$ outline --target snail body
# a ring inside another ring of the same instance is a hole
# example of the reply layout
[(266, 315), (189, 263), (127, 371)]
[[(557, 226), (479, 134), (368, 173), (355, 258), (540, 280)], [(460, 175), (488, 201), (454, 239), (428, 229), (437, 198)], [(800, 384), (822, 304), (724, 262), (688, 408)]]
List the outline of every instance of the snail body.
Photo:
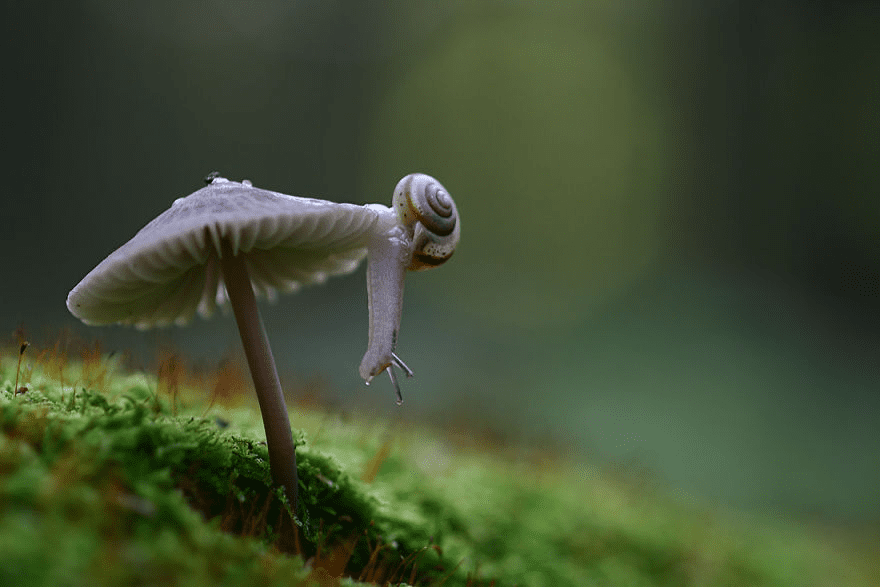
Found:
[(369, 306), (369, 344), (360, 366), (360, 375), (369, 383), (372, 378), (384, 371), (388, 373), (395, 387), (398, 403), (403, 402), (392, 366), (397, 366), (408, 376), (412, 376), (412, 372), (395, 353), (402, 310), (404, 276), (407, 270), (419, 271), (437, 267), (445, 262), (452, 256), (460, 236), (460, 222), (457, 209), (450, 195), (436, 179), (424, 174), (416, 173), (408, 175), (399, 181), (394, 191), (391, 209), (384, 208), (380, 228), (376, 230), (367, 248), (368, 254), (367, 283)]

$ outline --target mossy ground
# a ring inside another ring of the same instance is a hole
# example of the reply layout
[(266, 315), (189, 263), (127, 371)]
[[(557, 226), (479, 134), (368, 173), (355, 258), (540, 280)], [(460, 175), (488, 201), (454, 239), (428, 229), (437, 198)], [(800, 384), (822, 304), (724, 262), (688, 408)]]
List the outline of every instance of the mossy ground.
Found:
[(27, 349), (19, 369), (19, 347), (6, 348), (0, 361), (0, 585), (344, 585), (364, 581), (370, 584), (576, 586), (869, 586), (880, 575), (877, 542), (840, 541), (796, 525), (746, 523), (707, 508), (681, 505), (656, 489), (548, 451), (468, 441), (445, 430), (399, 426), (303, 404), (293, 406), (293, 424), (298, 433), (301, 506), (296, 524), (276, 492), (272, 492), (261, 422), (245, 374), (232, 365), (212, 373), (192, 373), (176, 356), (165, 357), (155, 375), (126, 371), (94, 347), (85, 347), (70, 361), (67, 348)]

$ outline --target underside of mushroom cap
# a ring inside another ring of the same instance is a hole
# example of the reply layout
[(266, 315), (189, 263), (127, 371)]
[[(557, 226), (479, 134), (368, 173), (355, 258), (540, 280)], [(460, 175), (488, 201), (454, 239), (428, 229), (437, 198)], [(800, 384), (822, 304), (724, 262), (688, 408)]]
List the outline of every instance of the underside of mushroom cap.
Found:
[(69, 294), (67, 304), (71, 313), (88, 324), (129, 324), (142, 328), (187, 323), (197, 312), (207, 317), (227, 301), (219, 263), (221, 238), (227, 240), (234, 254), (243, 255), (256, 295), (272, 299), (277, 292), (291, 292), (303, 285), (323, 282), (327, 277), (352, 272), (366, 255), (366, 245), (381, 212), (375, 206), (362, 206), (291, 196), (252, 187), (248, 184), (217, 178), (208, 186), (174, 202), (171, 208), (157, 217), (92, 270)]

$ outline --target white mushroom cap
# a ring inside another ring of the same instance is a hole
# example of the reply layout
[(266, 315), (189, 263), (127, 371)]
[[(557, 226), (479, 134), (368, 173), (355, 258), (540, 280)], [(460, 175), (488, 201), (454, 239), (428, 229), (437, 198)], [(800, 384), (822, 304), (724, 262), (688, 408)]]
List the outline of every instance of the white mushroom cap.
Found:
[(219, 265), (220, 239), (227, 239), (234, 254), (243, 254), (255, 294), (272, 299), (277, 291), (294, 291), (302, 285), (322, 282), (329, 276), (352, 272), (366, 255), (366, 244), (387, 207), (375, 205), (361, 206), (286, 195), (253, 187), (249, 182), (239, 183), (216, 177), (210, 185), (174, 202), (171, 208), (157, 217), (92, 270), (68, 295), (67, 305), (72, 314), (88, 324), (130, 324), (142, 328), (186, 323), (198, 312), (206, 318), (227, 301)]

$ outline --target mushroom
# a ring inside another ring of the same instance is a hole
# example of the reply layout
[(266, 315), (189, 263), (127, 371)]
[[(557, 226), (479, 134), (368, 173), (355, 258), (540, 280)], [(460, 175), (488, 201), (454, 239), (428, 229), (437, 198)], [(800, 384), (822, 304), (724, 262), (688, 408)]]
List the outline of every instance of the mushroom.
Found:
[(393, 367), (401, 368), (408, 377), (413, 373), (395, 353), (401, 315), (404, 271), (432, 268), (448, 260), (459, 240), (460, 224), (453, 200), (439, 182), (424, 174), (408, 174), (396, 186), (391, 208), (380, 204), (357, 205), (291, 196), (256, 188), (249, 181), (233, 182), (214, 173), (205, 178), (207, 186), (174, 203), (100, 263), (69, 294), (66, 305), (72, 314), (89, 325), (126, 324), (142, 329), (188, 323), (197, 312), (208, 318), (218, 306), (231, 305), (239, 330), (263, 418), (273, 482), (283, 488), (296, 511), (298, 485), (295, 452), (288, 414), (270, 347), (254, 296), (274, 299), (278, 292), (293, 292), (303, 285), (324, 282), (328, 276), (353, 272), (364, 257), (368, 257), (369, 341), (359, 372), (368, 384), (378, 373), (387, 372), (395, 388), (398, 406), (403, 401)]

